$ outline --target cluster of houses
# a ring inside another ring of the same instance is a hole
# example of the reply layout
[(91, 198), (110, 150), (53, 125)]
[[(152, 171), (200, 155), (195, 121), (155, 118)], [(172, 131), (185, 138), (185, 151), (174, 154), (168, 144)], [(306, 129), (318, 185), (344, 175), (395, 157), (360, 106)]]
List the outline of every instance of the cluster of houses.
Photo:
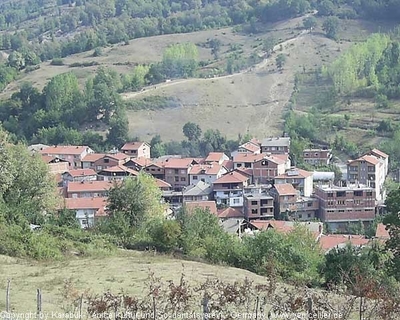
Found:
[[(385, 191), (383, 184), (388, 173), (388, 155), (375, 149), (356, 159), (348, 161), (347, 170), (342, 179), (336, 179), (333, 172), (306, 171), (292, 166), (290, 156), (290, 137), (271, 137), (260, 141), (253, 139), (243, 144), (229, 156), (221, 152), (210, 152), (206, 158), (186, 158), (179, 156), (165, 156), (155, 159), (150, 157), (150, 145), (144, 142), (128, 142), (119, 150), (113, 150), (108, 153), (95, 153), (89, 146), (55, 146), (35, 145), (29, 147), (31, 151), (39, 153), (50, 169), (58, 178), (60, 191), (64, 198), (64, 208), (76, 211), (76, 217), (83, 228), (93, 226), (98, 218), (106, 216), (107, 194), (116, 181), (137, 176), (142, 170), (153, 176), (158, 186), (162, 191), (164, 201), (169, 204), (171, 212), (183, 206), (188, 210), (199, 208), (208, 208), (211, 213), (217, 215), (225, 229), (239, 234), (272, 228), (286, 232), (293, 228), (294, 223), (301, 223), (308, 227), (322, 242), (327, 241), (327, 247), (349, 241), (349, 235), (323, 235), (322, 224), (326, 224), (328, 228), (336, 233), (345, 233), (350, 225), (361, 222), (366, 226), (374, 220), (385, 200)], [(316, 166), (331, 164), (333, 154), (329, 148), (303, 150), (303, 161)], [(368, 239), (352, 236), (351, 241), (361, 244)], [(387, 237), (386, 233), (380, 236)]]

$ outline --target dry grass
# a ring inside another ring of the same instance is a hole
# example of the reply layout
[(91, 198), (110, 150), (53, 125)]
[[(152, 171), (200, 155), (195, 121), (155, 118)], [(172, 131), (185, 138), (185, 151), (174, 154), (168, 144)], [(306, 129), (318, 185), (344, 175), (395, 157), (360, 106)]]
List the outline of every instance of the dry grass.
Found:
[[(74, 259), (66, 262), (54, 263), (40, 263), (0, 256), (0, 286), (1, 296), (5, 297), (6, 279), (11, 278), (11, 306), (18, 312), (36, 311), (36, 289), (40, 288), (42, 292), (43, 311), (61, 311), (60, 306), (62, 302), (62, 290), (65, 280), (71, 279), (76, 289), (96, 294), (100, 294), (108, 290), (117, 293), (123, 290), (128, 294), (141, 296), (145, 287), (145, 282), (151, 270), (155, 275), (165, 281), (171, 280), (178, 282), (183, 272), (190, 285), (196, 285), (210, 279), (216, 278), (227, 282), (242, 281), (247, 277), (257, 283), (265, 283), (265, 278), (244, 270), (228, 267), (217, 266), (196, 262), (179, 260), (163, 256), (154, 256), (148, 253), (129, 251), (122, 251), (117, 256), (94, 259)], [(0, 310), (4, 309), (4, 299), (0, 300)]]

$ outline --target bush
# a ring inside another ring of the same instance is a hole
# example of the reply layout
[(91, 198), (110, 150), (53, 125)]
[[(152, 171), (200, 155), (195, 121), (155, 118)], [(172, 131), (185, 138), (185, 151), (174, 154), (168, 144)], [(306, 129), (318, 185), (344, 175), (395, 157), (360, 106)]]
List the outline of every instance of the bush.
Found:
[(40, 69), (40, 65), (34, 65), (32, 66), (28, 66), (26, 67), (24, 72), (27, 73)]
[(76, 62), (69, 65), (69, 67), (87, 67), (99, 65), (99, 63), (95, 61), (92, 61), (88, 62), (81, 62), (83, 63)]
[(63, 59), (59, 58), (54, 58), (50, 63), (51, 65), (56, 66), (60, 66), (64, 65), (64, 63)]
[(101, 47), (97, 47), (94, 51), (92, 55), (94, 57), (98, 57), (103, 55), (103, 51)]

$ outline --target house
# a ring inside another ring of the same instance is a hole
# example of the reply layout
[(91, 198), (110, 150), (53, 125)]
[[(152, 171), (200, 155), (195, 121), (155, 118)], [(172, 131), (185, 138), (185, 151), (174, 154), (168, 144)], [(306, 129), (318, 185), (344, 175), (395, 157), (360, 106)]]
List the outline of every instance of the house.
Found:
[(358, 184), (354, 185), (348, 184), (347, 186), (321, 185), (315, 187), (315, 196), (319, 201), (319, 216), (320, 220), (328, 225), (330, 229), (334, 231), (339, 230), (347, 231), (348, 224), (363, 222), (365, 225), (371, 223), (375, 218), (375, 189), (367, 186)]
[(186, 212), (190, 214), (191, 213), (193, 213), (196, 209), (207, 210), (212, 214), (216, 215), (216, 217), (218, 213), (217, 211), (217, 207), (215, 201), (194, 201), (190, 202), (186, 202), (184, 205)]
[(96, 181), (97, 179), (97, 173), (92, 169), (73, 169), (62, 174), (63, 186), (67, 186), (69, 182), (75, 182), (92, 181)]
[(263, 140), (262, 139), (261, 146), (261, 152), (263, 153), (280, 154), (290, 153), (290, 138), (288, 137), (271, 137)]
[(327, 255), (331, 250), (336, 249), (344, 248), (348, 245), (357, 247), (361, 247), (365, 246), (369, 244), (370, 240), (360, 235), (335, 234), (331, 234), (327, 235), (321, 234), (318, 238), (318, 243), (320, 244), (321, 248)]
[(253, 182), (261, 184), (270, 183), (273, 181), (274, 177), (284, 173), (285, 171), (285, 161), (277, 157), (272, 155), (268, 155), (264, 153), (259, 154), (255, 154), (239, 153), (233, 159), (234, 165), (234, 169), (246, 169), (250, 174), (251, 172)]
[(136, 176), (140, 173), (136, 171), (124, 166), (125, 165), (115, 165), (117, 166), (109, 167), (98, 172), (99, 181), (100, 180), (107, 181), (122, 180), (126, 178), (127, 177), (132, 177)]
[(94, 169), (95, 171), (95, 162), (99, 161), (102, 158), (107, 155), (104, 153), (90, 153), (92, 154), (88, 154), (82, 159), (81, 164), (81, 168), (84, 169)]
[(373, 149), (366, 154), (368, 154), (376, 157), (379, 159), (383, 160), (384, 164), (385, 175), (386, 177), (389, 171), (389, 155), (377, 149)]
[(348, 161), (347, 166), (347, 179), (350, 183), (355, 184), (360, 183), (376, 189), (376, 199), (377, 203), (383, 203), (386, 196), (384, 186), (386, 175), (386, 160), (380, 157), (377, 157), (373, 155), (365, 155), (355, 160)]
[(183, 202), (194, 201), (205, 201), (210, 200), (213, 191), (212, 186), (211, 184), (206, 183), (202, 181), (198, 181), (197, 184), (186, 187), (183, 191)]
[(229, 159), (229, 157), (222, 152), (210, 152), (206, 158), (205, 157), (204, 161), (206, 164), (217, 163), (220, 165), (222, 165), (224, 161), (230, 160)]
[(131, 157), (138, 158), (145, 158), (149, 159), (151, 158), (150, 151), (151, 146), (148, 143), (144, 142), (128, 142), (130, 143), (125, 143), (123, 147), (121, 149), (122, 153), (123, 153)]
[(274, 198), (270, 195), (268, 191), (259, 188), (256, 192), (254, 189), (251, 193), (246, 193), (246, 189), (245, 189), (243, 210), (245, 218), (248, 220), (261, 219), (270, 219), (274, 218)]
[(28, 151), (32, 153), (38, 153), (42, 150), (49, 147), (48, 145), (42, 144), (32, 144), (34, 145), (29, 145), (28, 147)]
[(207, 164), (196, 164), (191, 167), (189, 173), (189, 184), (193, 185), (200, 181), (204, 182), (208, 184), (212, 184), (216, 180), (229, 171), (222, 165), (217, 162), (210, 162)]
[(47, 164), (49, 169), (50, 173), (55, 174), (61, 174), (69, 170), (69, 162), (65, 160), (53, 156), (41, 155), (42, 160)]
[(219, 209), (217, 213), (218, 217), (221, 221), (225, 221), (231, 219), (244, 219), (245, 217), (243, 211), (237, 208), (227, 207), (228, 208)]
[(94, 226), (97, 219), (101, 218), (106, 216), (107, 198), (103, 197), (97, 197), (93, 198), (66, 198), (64, 205), (65, 209), (72, 210), (76, 212), (76, 218), (80, 224), (81, 228), (89, 228)]
[(168, 183), (160, 179), (156, 178), (155, 177), (155, 181), (157, 185), (160, 189), (162, 191), (168, 191), (172, 190), (172, 186)]
[(157, 163), (153, 163), (153, 162), (151, 163), (146, 165), (145, 169), (146, 173), (150, 174), (155, 178), (163, 180), (165, 180), (165, 170), (163, 166)]
[(274, 178), (275, 185), (283, 184), (287, 184), (289, 183), (293, 185), (295, 189), (299, 191), (301, 196), (310, 197), (313, 192), (313, 173), (308, 171), (296, 168), (292, 168), (284, 173), (279, 175)]
[(332, 157), (332, 149), (323, 148), (320, 148), (316, 149), (304, 149), (303, 152), (303, 161), (311, 165), (318, 166), (328, 165), (331, 163)]
[(130, 158), (129, 156), (123, 153), (114, 153), (112, 154), (106, 154), (102, 157), (95, 161), (94, 162), (94, 167), (93, 169), (98, 172), (102, 171), (102, 170), (117, 166), (124, 165)]
[(298, 196), (298, 191), (294, 188), (292, 184), (277, 184), (270, 190), (270, 194), (274, 197), (274, 201), (275, 217), (278, 218), (290, 215), (290, 213), (296, 211), (296, 206), (295, 206)]
[(290, 218), (291, 218), (296, 221), (311, 221), (317, 219), (318, 219), (319, 207), (319, 201), (317, 198), (313, 197), (307, 197), (301, 196), (297, 198), (292, 210)]
[(293, 231), (297, 226), (305, 228), (314, 236), (316, 240), (319, 238), (323, 231), (323, 227), (322, 223), (318, 222), (296, 222), (292, 221), (270, 220), (254, 220), (250, 222), (253, 230), (261, 231), (274, 230), (280, 233), (288, 233)]
[(95, 153), (92, 149), (87, 146), (50, 146), (39, 151), (40, 154), (50, 156), (56, 157), (63, 160), (68, 161), (70, 168), (82, 168), (82, 161), (84, 157), (88, 154)]
[(255, 142), (251, 141), (249, 141), (239, 146), (237, 150), (236, 150), (231, 153), (231, 157), (234, 158), (237, 154), (241, 153), (241, 154), (245, 153), (254, 154), (260, 154), (261, 152), (261, 148), (259, 144)]
[(67, 198), (83, 198), (104, 197), (108, 197), (108, 190), (113, 187), (114, 183), (107, 181), (86, 181), (84, 182), (69, 182), (66, 190)]
[(240, 173), (236, 171), (232, 171), (224, 175), (218, 179), (213, 182), (214, 198), (218, 205), (223, 205), (233, 207), (243, 207), (243, 188), (250, 184), (250, 177), (244, 174)]
[(180, 191), (186, 186), (190, 185), (189, 173), (192, 166), (199, 163), (195, 159), (191, 158), (169, 158), (160, 164), (164, 167), (165, 177), (165, 181), (171, 184), (174, 190)]

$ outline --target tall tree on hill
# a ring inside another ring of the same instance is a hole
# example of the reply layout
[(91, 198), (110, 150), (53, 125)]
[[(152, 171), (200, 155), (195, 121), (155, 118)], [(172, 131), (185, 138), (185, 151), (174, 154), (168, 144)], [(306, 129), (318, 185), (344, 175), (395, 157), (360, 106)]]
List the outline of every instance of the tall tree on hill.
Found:
[(202, 132), (202, 131), (199, 125), (192, 122), (187, 122), (183, 127), (183, 133), (188, 140), (191, 141), (196, 141), (200, 140)]
[(340, 19), (335, 16), (331, 16), (333, 17), (328, 17), (324, 22), (322, 26), (322, 28), (326, 33), (327, 37), (336, 40), (337, 38), (337, 33), (339, 32), (340, 28)]
[(110, 129), (107, 135), (107, 140), (108, 144), (117, 148), (120, 148), (129, 138), (128, 134), (129, 130), (129, 122), (125, 113), (124, 109), (118, 109), (111, 118), (110, 123)]

